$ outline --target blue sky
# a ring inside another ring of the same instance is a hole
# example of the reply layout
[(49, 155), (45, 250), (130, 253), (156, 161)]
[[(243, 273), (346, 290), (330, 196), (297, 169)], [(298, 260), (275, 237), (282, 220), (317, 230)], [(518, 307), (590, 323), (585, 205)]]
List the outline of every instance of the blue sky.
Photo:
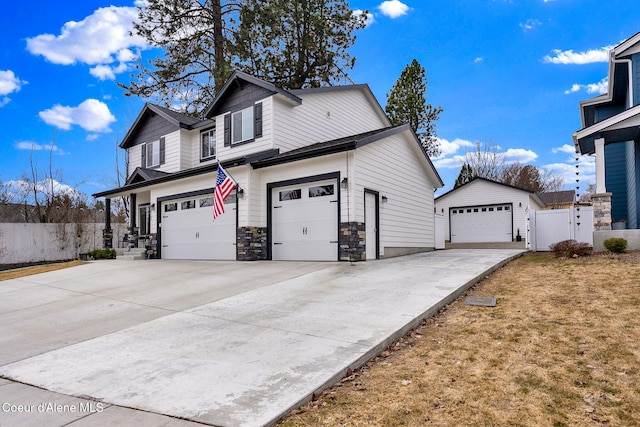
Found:
[[(436, 126), (443, 154), (433, 160), (445, 183), (444, 191), (451, 188), (460, 169), (460, 158), (478, 141), (498, 146), (509, 161), (519, 161), (566, 177), (567, 188), (575, 188), (575, 162), (571, 134), (580, 128), (578, 102), (606, 91), (607, 50), (640, 30), (640, 14), (635, 1), (623, 0), (401, 0), (384, 1), (354, 0), (349, 3), (354, 10), (370, 10), (369, 25), (360, 32), (351, 53), (358, 59), (349, 77), (356, 83), (368, 83), (383, 107), (387, 93), (405, 66), (415, 57), (426, 69), (429, 81), (427, 101), (444, 109)], [(150, 52), (143, 40), (127, 35), (136, 16), (134, 1), (78, 0), (58, 2), (31, 0), (23, 3), (9, 2), (0, 18), (3, 42), (0, 51), (0, 120), (3, 125), (0, 146), (0, 179), (4, 182), (16, 180), (31, 170), (31, 159), (43, 173), (49, 166), (50, 147), (57, 179), (89, 194), (114, 187), (116, 148), (146, 100), (126, 98), (115, 82), (128, 82), (130, 70), (139, 57), (146, 58)], [(592, 159), (580, 159), (582, 188), (593, 179), (594, 169)]]

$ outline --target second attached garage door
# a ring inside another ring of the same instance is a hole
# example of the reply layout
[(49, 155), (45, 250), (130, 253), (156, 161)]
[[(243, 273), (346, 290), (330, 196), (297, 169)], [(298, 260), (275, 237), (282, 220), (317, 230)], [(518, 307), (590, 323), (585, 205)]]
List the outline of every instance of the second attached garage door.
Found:
[(280, 260), (338, 261), (338, 192), (336, 180), (323, 181), (280, 187), (272, 189), (272, 260)]
[(163, 259), (223, 260), (236, 260), (236, 210), (235, 195), (229, 196), (225, 203), (225, 213), (219, 216), (213, 221), (212, 194), (192, 197), (162, 202), (161, 255)]
[(501, 242), (512, 242), (513, 221), (511, 204), (457, 208), (451, 208), (450, 213), (451, 243)]

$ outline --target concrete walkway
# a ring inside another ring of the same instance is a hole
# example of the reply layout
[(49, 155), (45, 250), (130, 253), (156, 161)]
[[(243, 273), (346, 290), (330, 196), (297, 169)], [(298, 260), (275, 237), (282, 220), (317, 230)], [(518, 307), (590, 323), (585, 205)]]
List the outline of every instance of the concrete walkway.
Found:
[(93, 264), (0, 283), (0, 426), (100, 426), (123, 425), (188, 426), (197, 423), (219, 426), (260, 426), (272, 424), (293, 408), (308, 400), (312, 394), (338, 381), (350, 367), (356, 367), (370, 359), (496, 267), (523, 253), (518, 250), (448, 250), (359, 264), (342, 263), (113, 261)]

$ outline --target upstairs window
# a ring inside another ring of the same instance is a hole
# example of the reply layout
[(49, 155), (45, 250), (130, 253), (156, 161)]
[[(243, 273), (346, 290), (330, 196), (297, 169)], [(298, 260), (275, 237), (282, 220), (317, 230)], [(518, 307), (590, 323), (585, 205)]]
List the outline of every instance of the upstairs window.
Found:
[(216, 153), (216, 133), (215, 128), (213, 128), (200, 133), (201, 141), (201, 151), (200, 155), (201, 161), (215, 159)]
[(253, 130), (253, 106), (234, 113), (232, 113), (232, 143), (236, 143), (251, 139), (254, 137)]
[(226, 147), (237, 144), (241, 144), (250, 142), (257, 138), (262, 137), (262, 103), (256, 103), (250, 107), (229, 113), (224, 116), (224, 146)]
[(147, 143), (142, 146), (142, 150), (141, 155), (142, 156), (141, 163), (142, 167), (149, 168), (157, 167), (164, 163), (165, 151), (165, 139), (164, 137), (159, 140)]

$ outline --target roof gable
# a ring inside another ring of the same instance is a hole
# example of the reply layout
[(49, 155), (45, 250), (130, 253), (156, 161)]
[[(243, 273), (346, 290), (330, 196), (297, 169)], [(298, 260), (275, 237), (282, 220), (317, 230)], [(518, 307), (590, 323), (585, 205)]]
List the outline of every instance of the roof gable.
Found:
[(211, 104), (207, 107), (203, 113), (204, 118), (211, 118), (220, 113), (243, 107), (256, 101), (274, 95), (280, 95), (295, 104), (301, 104), (302, 100), (291, 92), (280, 88), (272, 84), (245, 73), (236, 70), (226, 82)]
[(159, 139), (159, 137), (182, 128), (190, 129), (202, 123), (202, 120), (153, 104), (147, 103), (142, 109), (122, 141), (120, 147), (125, 149), (138, 144)]
[(461, 190), (475, 182), (484, 182), (505, 187), (508, 188), (524, 192), (533, 195), (536, 193), (530, 190), (514, 186), (496, 181), (485, 178), (480, 177), (476, 177), (466, 183), (443, 194), (437, 197), (436, 196), (436, 200), (440, 199), (453, 193)]
[(124, 185), (128, 185), (136, 183), (145, 182), (163, 176), (169, 175), (169, 173), (147, 168), (137, 167), (129, 177)]

